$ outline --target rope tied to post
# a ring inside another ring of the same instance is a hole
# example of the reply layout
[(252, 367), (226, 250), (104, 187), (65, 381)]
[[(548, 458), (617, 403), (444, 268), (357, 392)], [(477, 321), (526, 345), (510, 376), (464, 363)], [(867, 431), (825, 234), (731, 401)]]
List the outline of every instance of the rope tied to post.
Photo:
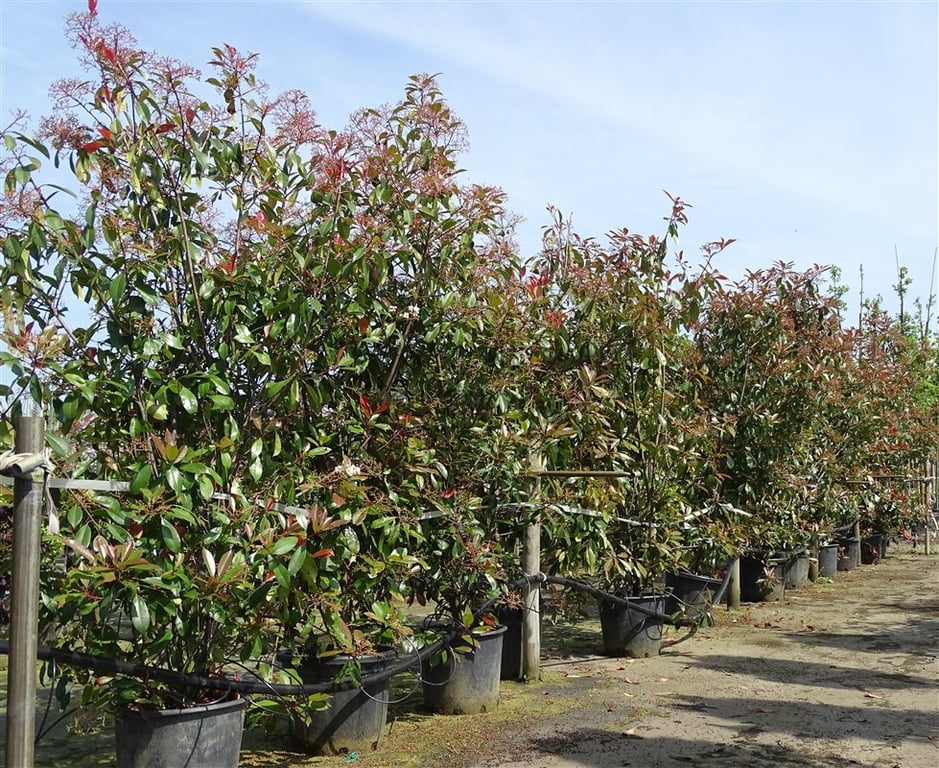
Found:
[(20, 453), (10, 450), (0, 453), (0, 474), (20, 480), (37, 481), (33, 474), (41, 470), (43, 474), (43, 497), (49, 514), (48, 529), (50, 533), (55, 534), (59, 533), (59, 517), (49, 489), (48, 479), (55, 469), (49, 449), (45, 448), (42, 452), (34, 453)]
[(0, 474), (22, 479), (32, 479), (32, 473), (40, 469), (48, 476), (55, 468), (48, 449), (44, 449), (41, 453), (17, 453), (11, 450), (6, 451), (0, 454)]

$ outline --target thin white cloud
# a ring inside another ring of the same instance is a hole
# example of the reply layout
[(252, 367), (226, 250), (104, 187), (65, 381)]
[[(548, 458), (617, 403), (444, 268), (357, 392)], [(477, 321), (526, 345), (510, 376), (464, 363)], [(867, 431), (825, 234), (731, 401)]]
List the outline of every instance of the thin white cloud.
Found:
[[(700, 42), (710, 30), (699, 30), (697, 70), (680, 70), (694, 60), (679, 48), (694, 38), (673, 39), (660, 29), (605, 28), (589, 20), (612, 22), (632, 15), (607, 6), (576, 7), (535, 4), (375, 4), (345, 3), (307, 5), (313, 13), (378, 38), (448, 59), (495, 82), (562, 103), (569, 114), (582, 123), (601, 121), (667, 144), (704, 173), (720, 172), (839, 212), (868, 215), (887, 222), (902, 216), (910, 201), (896, 195), (912, 179), (922, 179), (924, 169), (937, 167), (936, 149), (912, 156), (901, 146), (890, 146), (890, 136), (871, 136), (885, 125), (874, 104), (867, 115), (858, 115), (850, 93), (826, 92), (851, 74), (841, 69), (853, 64), (837, 60), (838, 40), (831, 41), (832, 59), (818, 61), (816, 75), (807, 79), (801, 59), (824, 57), (817, 32), (795, 40), (754, 25), (752, 12), (742, 14), (736, 27), (713, 42), (716, 47), (733, 40), (733, 55)], [(734, 66), (753, 69), (739, 74)]]

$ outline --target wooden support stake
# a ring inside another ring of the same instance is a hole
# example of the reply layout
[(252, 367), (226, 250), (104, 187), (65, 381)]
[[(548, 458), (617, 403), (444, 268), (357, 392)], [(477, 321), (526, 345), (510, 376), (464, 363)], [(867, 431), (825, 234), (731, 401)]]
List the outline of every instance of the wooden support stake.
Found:
[(730, 577), (727, 592), (727, 608), (733, 610), (739, 610), (741, 602), (740, 585), (740, 557), (734, 559), (730, 565)]
[(927, 556), (931, 554), (931, 538), (932, 528), (935, 518), (933, 514), (933, 507), (936, 496), (932, 478), (936, 476), (937, 466), (935, 463), (926, 462), (926, 474), (927, 478), (924, 484), (924, 497), (926, 511), (924, 541), (924, 552)]
[(853, 529), (853, 537), (857, 539), (858, 543), (856, 550), (856, 555), (855, 566), (861, 565), (861, 551), (862, 547), (861, 542), (861, 534), (860, 521), (855, 521)]
[[(540, 658), (541, 654), (540, 621), (540, 607), (541, 587), (540, 583), (526, 584), (523, 590), (524, 607), (522, 631), (522, 679), (526, 681), (540, 681)], [(541, 573), (540, 556), (541, 522), (539, 509), (523, 532), (521, 554), (524, 575), (537, 575)], [(532, 500), (536, 506), (540, 502), (541, 488), (540, 475), (536, 475), (533, 485)], [(541, 472), (543, 468), (541, 453), (533, 453), (530, 458), (532, 472)]]
[[(34, 765), (34, 742), (35, 736), (38, 627), (41, 530), (42, 481), (16, 476), (14, 483), (13, 555), (12, 562), (10, 621), (10, 641), (5, 758), (7, 767), (30, 768)], [(16, 425), (15, 452), (31, 454), (42, 453), (44, 446), (44, 421), (42, 417), (19, 417)]]
[(819, 537), (817, 533), (813, 534), (810, 552), (809, 579), (814, 582), (818, 579), (819, 571)]

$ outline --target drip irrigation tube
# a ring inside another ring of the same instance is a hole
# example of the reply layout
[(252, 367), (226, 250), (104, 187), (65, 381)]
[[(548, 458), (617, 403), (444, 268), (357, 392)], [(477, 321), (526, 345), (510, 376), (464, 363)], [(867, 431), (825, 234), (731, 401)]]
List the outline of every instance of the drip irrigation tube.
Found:
[[(37, 659), (77, 667), (86, 668), (103, 675), (118, 675), (158, 681), (176, 685), (221, 692), (261, 695), (266, 694), (284, 696), (306, 696), (317, 693), (329, 693), (355, 689), (383, 681), (393, 675), (407, 670), (421, 663), (441, 649), (455, 637), (455, 633), (437, 641), (379, 673), (364, 676), (357, 680), (303, 684), (272, 683), (261, 680), (247, 680), (196, 676), (156, 667), (128, 662), (46, 646), (38, 646)], [(0, 654), (9, 654), (9, 641), (0, 639)]]
[[(304, 696), (319, 693), (331, 693), (354, 689), (381, 682), (394, 675), (420, 665), (447, 645), (461, 633), (461, 627), (400, 661), (387, 667), (380, 672), (362, 677), (358, 680), (334, 681), (305, 684), (272, 683), (261, 680), (203, 677), (152, 666), (134, 663), (46, 646), (37, 646), (38, 660), (89, 669), (101, 675), (120, 675), (219, 692), (261, 695)], [(554, 584), (585, 592), (677, 626), (690, 627), (689, 637), (697, 630), (700, 620), (680, 618), (676, 621), (670, 616), (637, 604), (633, 601), (606, 592), (583, 582), (561, 577), (539, 574), (520, 578), (508, 585), (508, 591), (516, 591), (527, 584), (542, 583)], [(490, 610), (501, 597), (494, 597), (484, 602), (473, 614), (477, 620)], [(729, 570), (712, 602), (719, 602), (729, 582)], [(0, 655), (8, 655), (10, 650), (8, 640), (0, 640)]]

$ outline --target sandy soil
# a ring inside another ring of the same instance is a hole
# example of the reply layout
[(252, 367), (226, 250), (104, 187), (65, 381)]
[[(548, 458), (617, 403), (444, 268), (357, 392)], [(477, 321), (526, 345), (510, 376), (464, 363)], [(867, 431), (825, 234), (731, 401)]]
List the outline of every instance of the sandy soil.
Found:
[[(531, 684), (503, 683), (499, 708), (493, 713), (458, 718), (422, 713), (420, 691), (392, 707), (389, 728), (379, 751), (335, 758), (311, 758), (285, 747), (285, 738), (277, 727), (247, 733), (241, 759), (242, 768), (287, 768), (357, 764), (363, 768), (552, 768), (675, 767), (726, 768), (818, 766), (826, 767), (937, 768), (939, 755), (939, 557), (911, 553), (908, 547), (883, 561), (789, 593), (782, 603), (746, 605), (740, 612), (716, 611), (716, 626), (663, 650), (661, 657), (632, 661), (599, 656), (599, 625), (592, 621), (546, 628), (542, 680)], [(113, 736), (108, 731), (78, 738), (57, 731), (37, 749), (37, 766), (113, 766)], [(414, 681), (405, 675), (395, 682), (401, 697), (414, 690)]]
[(517, 734), (500, 733), (504, 754), (481, 758), (468, 757), (461, 765), (543, 768), (688, 765), (704, 768), (756, 766), (882, 766), (886, 768), (937, 768), (939, 761), (939, 562), (919, 556), (901, 555), (838, 577), (838, 581), (789, 592), (784, 603), (750, 605), (736, 617), (724, 613), (717, 628), (663, 652), (658, 658), (626, 664), (606, 659), (563, 664), (547, 660), (546, 667), (578, 678), (584, 706), (557, 717), (547, 718)]

